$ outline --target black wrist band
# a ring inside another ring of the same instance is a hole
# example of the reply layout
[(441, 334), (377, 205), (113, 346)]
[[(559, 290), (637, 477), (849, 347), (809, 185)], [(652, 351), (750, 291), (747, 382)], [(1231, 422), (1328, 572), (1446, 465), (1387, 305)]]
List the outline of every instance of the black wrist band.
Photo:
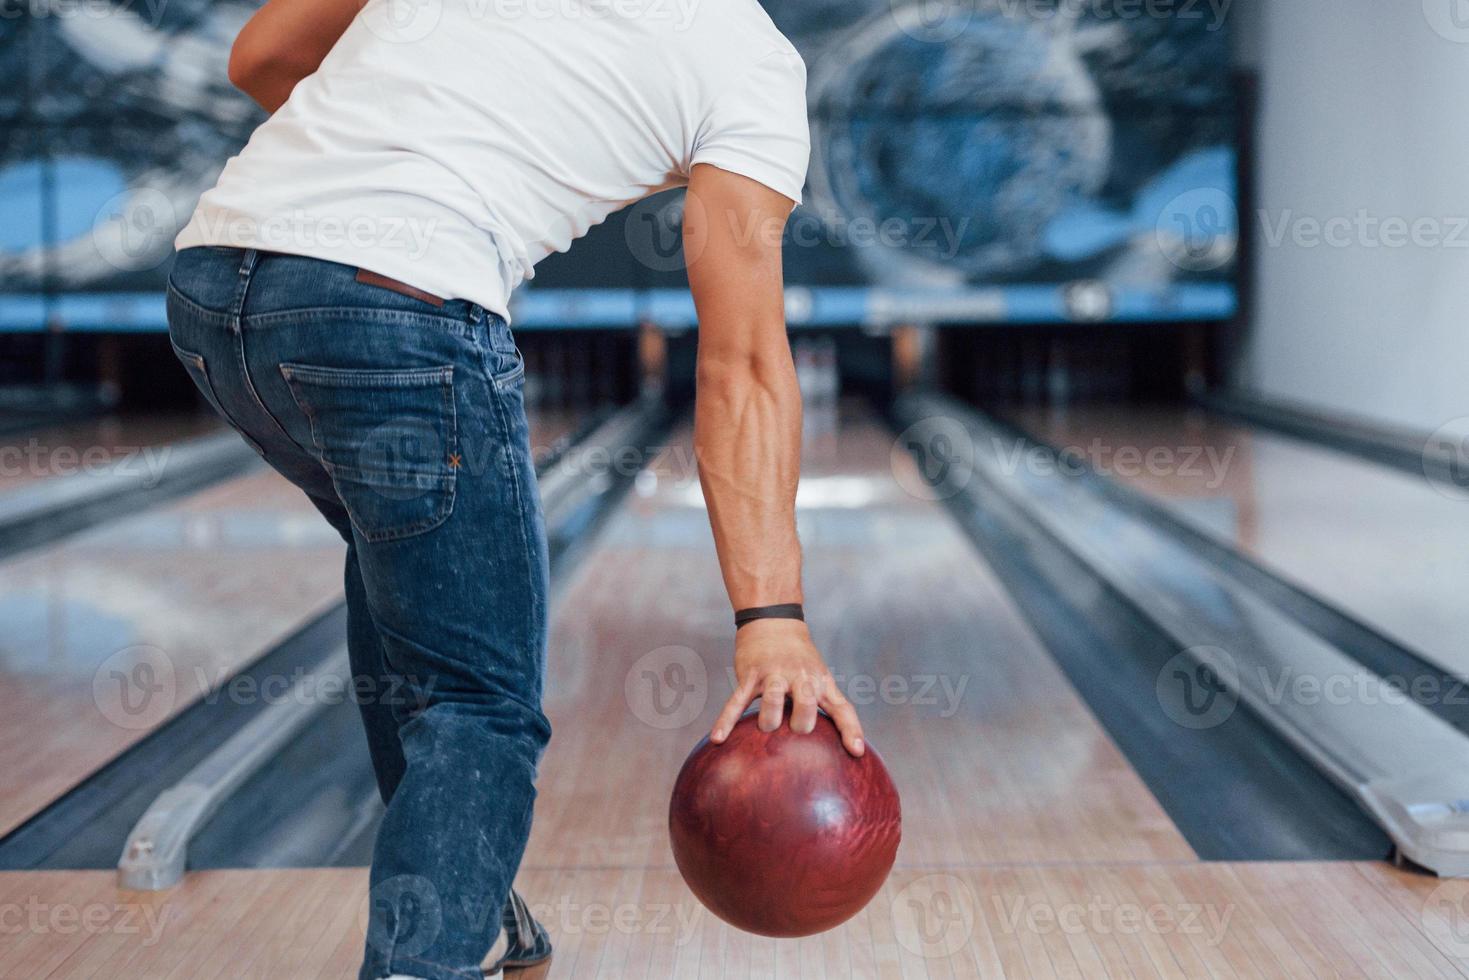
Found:
[(735, 612), (735, 623), (737, 630), (750, 622), (760, 619), (788, 619), (804, 621), (804, 613), (802, 605), (798, 603), (790, 603), (767, 606), (747, 608)]

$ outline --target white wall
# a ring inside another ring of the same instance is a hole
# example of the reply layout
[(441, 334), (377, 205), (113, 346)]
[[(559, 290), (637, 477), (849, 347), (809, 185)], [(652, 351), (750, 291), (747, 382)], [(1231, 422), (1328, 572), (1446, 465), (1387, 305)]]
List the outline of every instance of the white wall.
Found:
[[(1235, 379), (1266, 394), (1428, 431), (1469, 412), (1469, 58), (1469, 0), (1241, 0), (1235, 24), (1240, 60), (1261, 72), (1256, 213), (1248, 216), (1255, 245), (1255, 315)], [(1451, 241), (1391, 247), (1381, 229), (1358, 228), (1359, 213), (1374, 219), (1400, 219)], [(1350, 221), (1339, 232), (1340, 246), (1314, 240), (1304, 219)], [(1284, 218), (1291, 232), (1272, 245), (1263, 224), (1277, 230)], [(1465, 27), (1454, 28), (1449, 5), (1461, 5)], [(1432, 13), (1454, 41), (1435, 31)]]

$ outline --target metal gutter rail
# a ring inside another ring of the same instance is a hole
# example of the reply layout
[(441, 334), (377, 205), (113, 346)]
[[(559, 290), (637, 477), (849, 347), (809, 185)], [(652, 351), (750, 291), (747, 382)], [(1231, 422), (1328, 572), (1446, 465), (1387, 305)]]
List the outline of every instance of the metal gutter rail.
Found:
[[(972, 499), (978, 492), (997, 492), (1104, 577), (1116, 590), (1174, 639), (1180, 650), (1180, 668), (1220, 686), (1221, 692), (1248, 707), (1354, 798), (1387, 832), (1403, 856), (1443, 876), (1469, 876), (1469, 738), (1405, 696), (1389, 683), (1217, 569), (1165, 531), (1120, 508), (1080, 480), (1026, 462), (1031, 458), (1012, 433), (971, 409), (946, 398), (922, 394), (901, 400), (896, 413), (909, 427), (906, 443), (944, 447), (954, 480), (974, 475), (983, 487), (958, 487)], [(1208, 723), (1185, 717), (1180, 724)]]
[(157, 448), (164, 458), (155, 472), (133, 460), (114, 462), (99, 472), (85, 472), (39, 480), (0, 495), (0, 558), (45, 544), (108, 519), (193, 491), (261, 464), (259, 458), (235, 432), (221, 432)]
[(335, 700), (323, 696), (332, 689), (349, 698), (351, 678), (346, 647), (341, 647), (314, 671), (298, 678), (285, 697), (255, 717), (194, 768), (183, 780), (159, 795), (128, 836), (118, 867), (118, 887), (131, 890), (164, 890), (178, 883), (185, 873), (189, 843), (228, 798)]
[[(224, 804), (250, 779), (262, 771), (304, 730), (341, 699), (321, 696), (329, 689), (350, 697), (351, 674), (344, 646), (328, 655), (319, 668), (300, 677), (285, 697), (265, 708), (179, 781), (156, 798), (130, 832), (117, 866), (119, 887), (134, 890), (165, 890), (179, 883), (188, 869), (190, 845)], [(667, 412), (660, 402), (645, 401), (616, 412), (559, 455), (537, 476), (548, 530), (555, 537), (562, 523), (614, 483), (607, 466), (616, 464), (618, 453), (628, 449), (638, 452), (639, 468), (647, 462), (640, 457), (650, 448), (642, 444)]]

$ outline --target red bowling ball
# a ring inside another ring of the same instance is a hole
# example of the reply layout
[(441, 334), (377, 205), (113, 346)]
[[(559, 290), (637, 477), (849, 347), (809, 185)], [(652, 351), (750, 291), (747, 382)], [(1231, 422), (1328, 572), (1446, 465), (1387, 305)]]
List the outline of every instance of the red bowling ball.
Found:
[(834, 928), (860, 911), (880, 889), (894, 862), (901, 831), (900, 800), (888, 772), (870, 743), (861, 759), (847, 754), (833, 720), (822, 713), (812, 734), (796, 735), (789, 727), (789, 716), (775, 733), (760, 732), (754, 710), (741, 717), (722, 746), (703, 739), (688, 757), (674, 785), (669, 820), (672, 848), (680, 872), (701, 903), (726, 922), (750, 933), (774, 937), (802, 937)]

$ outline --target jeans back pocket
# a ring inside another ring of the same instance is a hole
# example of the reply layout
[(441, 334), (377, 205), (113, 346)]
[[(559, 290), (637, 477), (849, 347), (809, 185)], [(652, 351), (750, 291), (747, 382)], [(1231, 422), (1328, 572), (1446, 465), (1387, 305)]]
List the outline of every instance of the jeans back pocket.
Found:
[(298, 405), (309, 420), (314, 447), (357, 531), (370, 542), (398, 539), (429, 531), (448, 520), (454, 505), (458, 452), (452, 366), (391, 370), (347, 369), (288, 363), (279, 367)]
[(259, 455), (263, 457), (267, 455), (261, 444), (240, 426), (225, 408), (214, 386), (204, 357), (200, 354), (186, 350), (171, 340), (171, 345), (174, 353), (210, 407)]

